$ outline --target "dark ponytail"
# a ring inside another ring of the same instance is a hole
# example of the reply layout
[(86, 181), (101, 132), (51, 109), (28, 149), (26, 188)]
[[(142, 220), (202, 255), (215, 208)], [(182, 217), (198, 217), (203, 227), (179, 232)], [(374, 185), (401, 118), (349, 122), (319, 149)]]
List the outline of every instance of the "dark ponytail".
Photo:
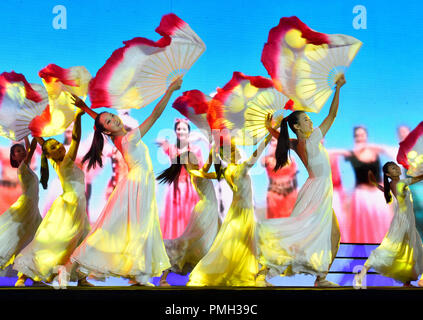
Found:
[(278, 139), (276, 148), (275, 152), (276, 164), (274, 170), (275, 171), (276, 171), (284, 166), (285, 166), (288, 161), (289, 147), (290, 137), (289, 139), (288, 124), (288, 117), (287, 117), (282, 120), (280, 128), (280, 133)]
[(170, 184), (174, 183), (174, 194), (178, 188), (178, 181), (182, 168), (183, 164), (181, 164), (181, 156), (177, 155), (176, 159), (176, 163), (172, 163), (170, 167), (161, 172), (160, 175), (155, 179), (158, 180), (160, 184), (161, 183), (165, 183)]
[(103, 126), (99, 121), (100, 115), (105, 112), (98, 114), (95, 120), (95, 129), (92, 143), (90, 148), (86, 155), (82, 158), (82, 164), (89, 160), (87, 169), (95, 168), (97, 164), (101, 167), (103, 166), (102, 159), (102, 153), (104, 145), (104, 140), (103, 133), (105, 130)]
[(288, 125), (293, 132), (295, 132), (294, 125), (298, 123), (299, 117), (304, 111), (294, 111), (287, 117), (283, 118), (281, 123), (280, 132), (275, 152), (276, 164), (274, 170), (275, 171), (285, 166), (288, 162), (288, 157), (290, 150), (290, 141), (288, 129)]
[(383, 178), (384, 196), (387, 203), (390, 203), (392, 199), (392, 196), (390, 190), (390, 185), (389, 178), (387, 175), (389, 166), (396, 164), (393, 162), (387, 162), (383, 167)]
[(42, 146), (41, 163), (40, 172), (40, 182), (42, 185), (43, 189), (47, 189), (48, 185), (49, 175), (49, 170), (48, 163), (46, 155), (47, 152), (45, 148), (47, 141), (52, 140), (51, 139), (44, 141), (44, 142)]

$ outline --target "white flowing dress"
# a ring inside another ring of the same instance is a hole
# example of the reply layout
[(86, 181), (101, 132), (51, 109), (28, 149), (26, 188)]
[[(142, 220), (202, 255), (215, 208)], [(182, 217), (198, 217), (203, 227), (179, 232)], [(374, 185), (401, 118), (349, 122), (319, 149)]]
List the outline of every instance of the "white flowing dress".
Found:
[(53, 165), (58, 175), (62, 185), (63, 193), (54, 201), (46, 215), (43, 219), (33, 239), (21, 252), (17, 257), (14, 264), (14, 269), (33, 279), (33, 280), (51, 282), (54, 276), (59, 273), (63, 266), (69, 274), (71, 282), (77, 280), (81, 277), (76, 271), (76, 266), (72, 264), (69, 259), (72, 253), (88, 233), (90, 227), (86, 211), (86, 205), (84, 175), (83, 171), (79, 168), (69, 156), (65, 156), (62, 162), (58, 165), (53, 162)]
[(316, 128), (306, 141), (306, 146), (309, 177), (300, 190), (293, 210), (290, 217), (263, 220), (258, 223), (258, 242), (259, 260), (261, 264), (269, 268), (268, 278), (283, 274), (288, 276), (299, 273), (312, 274), (318, 276), (324, 276), (327, 272), (332, 261), (332, 225), (339, 229), (332, 207), (333, 187), (331, 177), (331, 169), (328, 154), (321, 143), (322, 135), (320, 128)]
[(22, 194), (11, 207), (0, 215), (0, 268), (4, 268), (11, 264), (16, 256), (33, 238), (42, 220), (38, 209), (39, 191), (39, 181), (37, 176), (23, 160), (17, 170), (19, 180), (22, 190)]
[(194, 266), (205, 256), (213, 243), (217, 234), (221, 223), (218, 208), (218, 204), (213, 184), (211, 180), (195, 175), (196, 173), (201, 174), (197, 169), (189, 172), (191, 176), (191, 182), (197, 192), (200, 200), (196, 204), (188, 222), (187, 226), (183, 234), (179, 237), (175, 239), (168, 239), (164, 240), (166, 250), (172, 266), (171, 271), (178, 273), (185, 274), (191, 271)]
[(423, 273), (423, 254), (422, 241), (416, 228), (416, 223), (413, 208), (413, 201), (411, 193), (408, 186), (411, 182), (411, 178), (400, 180), (397, 184), (397, 198), (393, 197), (394, 216), (391, 222), (389, 229), (382, 242), (376, 249), (371, 252), (366, 264), (372, 267), (379, 273), (383, 275), (405, 283), (406, 282), (418, 279), (418, 276)]
[(139, 128), (136, 128), (125, 135), (122, 139), (123, 156), (129, 170), (126, 176), (121, 179), (116, 186), (90, 233), (70, 258), (80, 265), (80, 271), (100, 279), (110, 276), (119, 276), (134, 280), (145, 285), (153, 277), (160, 276), (162, 272), (171, 266), (164, 246), (159, 221), (155, 185), (155, 177), (148, 149), (141, 139)]

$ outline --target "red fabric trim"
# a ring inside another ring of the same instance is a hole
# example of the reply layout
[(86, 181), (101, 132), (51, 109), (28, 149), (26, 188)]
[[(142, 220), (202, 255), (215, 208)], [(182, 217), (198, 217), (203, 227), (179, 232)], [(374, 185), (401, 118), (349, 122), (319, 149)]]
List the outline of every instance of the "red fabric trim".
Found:
[(302, 33), (302, 37), (310, 44), (319, 45), (331, 42), (327, 34), (317, 32), (311, 29), (298, 18), (295, 16), (291, 17), (287, 17), (281, 18), (278, 25), (270, 30), (267, 43), (264, 46), (262, 53), (261, 61), (266, 69), (269, 75), (274, 79), (278, 77), (278, 69), (280, 54), (281, 42), (286, 32), (292, 29), (297, 29)]
[(183, 93), (183, 95), (177, 98), (174, 102), (172, 106), (174, 108), (186, 117), (189, 118), (189, 112), (188, 108), (191, 108), (195, 114), (206, 114), (208, 110), (209, 106), (208, 101), (204, 93), (198, 90), (191, 90)]
[(9, 73), (7, 72), (3, 72), (0, 76), (0, 103), (1, 103), (7, 87), (8, 82), (9, 83), (21, 82), (24, 84), (25, 90), (25, 97), (28, 99), (38, 103), (42, 101), (42, 96), (37, 92), (33, 89), (26, 79), (23, 74), (16, 73), (13, 71)]
[(400, 147), (397, 156), (397, 162), (402, 165), (405, 169), (409, 170), (409, 165), (407, 157), (408, 152), (412, 150), (417, 141), (423, 134), (423, 121), (419, 123), (419, 124), (415, 129), (411, 131), (408, 135), (403, 141), (399, 143)]
[(51, 121), (51, 115), (49, 106), (48, 104), (44, 110), (43, 110), (42, 114), (37, 116), (32, 119), (28, 126), (30, 130), (33, 137), (41, 137), (43, 130)]
[(163, 36), (170, 35), (172, 35), (176, 29), (180, 29), (184, 28), (187, 24), (181, 19), (173, 13), (169, 13), (171, 14), (164, 15), (161, 20), (160, 24), (155, 30), (157, 33)]
[(53, 64), (49, 64), (44, 68), (40, 70), (38, 74), (42, 78), (48, 83), (52, 81), (53, 79), (57, 79), (61, 82), (66, 85), (73, 86), (77, 86), (77, 85), (74, 80), (69, 79), (69, 70), (67, 69), (61, 68), (60, 66)]
[(284, 109), (294, 111), (294, 101), (290, 99), (286, 102), (286, 103), (284, 107)]
[(108, 91), (108, 84), (116, 68), (125, 58), (126, 51), (135, 46), (143, 46), (159, 48), (163, 48), (171, 44), (171, 39), (168, 35), (164, 35), (162, 38), (155, 42), (146, 38), (139, 37), (123, 42), (125, 46), (114, 51), (110, 57), (106, 62), (99, 70), (94, 78), (90, 81), (89, 90), (90, 101), (92, 102), (91, 108), (106, 107), (110, 107), (112, 104)]
[(248, 76), (240, 72), (234, 72), (231, 80), (222, 88), (217, 88), (217, 93), (214, 98), (220, 101), (224, 104), (229, 95), (231, 94), (233, 89), (237, 86), (243, 81), (249, 81), (251, 85), (252, 85), (258, 88), (268, 88), (273, 87), (273, 83), (270, 79), (259, 76)]

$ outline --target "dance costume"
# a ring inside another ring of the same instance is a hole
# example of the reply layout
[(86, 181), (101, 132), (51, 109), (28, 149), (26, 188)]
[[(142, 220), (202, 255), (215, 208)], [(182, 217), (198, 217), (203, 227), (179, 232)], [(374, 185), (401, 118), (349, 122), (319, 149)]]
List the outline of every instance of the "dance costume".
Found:
[[(184, 166), (182, 168), (178, 180), (177, 187), (175, 190), (175, 182), (169, 185), (166, 192), (164, 210), (161, 219), (161, 228), (164, 239), (173, 239), (182, 235), (186, 228), (192, 211), (199, 199), (197, 194), (191, 182), (190, 177)], [(179, 151), (176, 146), (165, 143), (163, 146), (165, 152), (171, 160), (177, 159), (176, 158)], [(202, 159), (201, 148), (189, 145), (189, 151), (195, 153), (198, 159)], [(202, 165), (200, 160), (199, 165)]]
[(81, 272), (100, 278), (111, 276), (119, 276), (131, 279), (143, 284), (147, 284), (151, 277), (161, 276), (161, 272), (171, 267), (165, 249), (161, 233), (156, 200), (155, 179), (151, 159), (147, 148), (141, 139), (140, 128), (135, 128), (121, 139), (123, 156), (129, 169), (128, 174), (121, 179), (116, 186), (92, 230), (83, 242), (75, 251), (70, 260), (79, 263)]
[(380, 243), (388, 230), (393, 214), (391, 208), (387, 205), (382, 193), (377, 188), (370, 184), (368, 177), (368, 170), (372, 171), (378, 181), (380, 181), (380, 161), (378, 156), (374, 162), (363, 162), (358, 159), (352, 151), (350, 156), (345, 159), (351, 163), (355, 174), (356, 186), (351, 197), (350, 211), (347, 215), (343, 230), (342, 238), (344, 242), (361, 243)]
[(269, 179), (269, 185), (266, 199), (267, 201), (267, 219), (274, 218), (286, 217), (290, 216), (295, 204), (297, 197), (297, 183), (296, 179), (297, 169), (296, 163), (292, 161), (286, 166), (276, 171), (274, 169), (276, 161), (274, 156), (266, 156), (264, 162)]
[(419, 275), (423, 273), (423, 249), (421, 239), (416, 228), (416, 223), (413, 208), (413, 201), (411, 193), (408, 186), (411, 182), (411, 178), (400, 180), (397, 184), (397, 198), (393, 197), (394, 216), (390, 225), (389, 229), (382, 242), (376, 249), (372, 251), (365, 265), (370, 266), (383, 275), (405, 283), (413, 280), (417, 280)]
[(0, 215), (0, 268), (3, 268), (12, 263), (15, 257), (33, 238), (42, 220), (38, 209), (39, 191), (38, 185), (39, 181), (37, 176), (23, 160), (18, 168), (18, 178), (23, 192), (16, 202), (6, 211)]
[(172, 266), (171, 269), (173, 272), (185, 274), (191, 270), (208, 252), (218, 232), (221, 223), (218, 210), (218, 204), (214, 188), (212, 181), (201, 176), (202, 172), (197, 170), (193, 170), (188, 173), (191, 175), (191, 182), (198, 194), (200, 198), (195, 207), (192, 213), (186, 229), (182, 235), (178, 238), (164, 240), (166, 250)]
[(249, 172), (250, 166), (245, 162), (239, 165), (233, 164), (229, 164), (224, 173), (225, 179), (231, 187), (233, 194), (233, 200), (230, 208), (212, 246), (207, 254), (195, 267), (190, 275), (188, 286), (255, 286), (255, 278), (258, 271), (258, 263), (256, 257), (255, 224), (251, 178)]
[(69, 259), (72, 253), (88, 233), (90, 227), (86, 212), (85, 185), (83, 172), (74, 162), (70, 157), (66, 155), (61, 163), (57, 164), (52, 161), (63, 188), (63, 194), (54, 201), (50, 209), (42, 221), (32, 241), (22, 251), (15, 260), (14, 269), (33, 279), (33, 280), (51, 282), (53, 278), (58, 272), (60, 266), (65, 266), (70, 275), (70, 281), (78, 280), (80, 277), (77, 273), (74, 265), (71, 264)]
[(284, 218), (263, 220), (258, 223), (258, 239), (259, 259), (261, 264), (269, 268), (269, 277), (276, 276), (281, 274), (290, 275), (298, 273), (305, 273), (325, 277), (337, 249), (332, 243), (332, 233), (338, 229), (337, 221), (332, 208), (332, 202), (333, 188), (331, 178), (331, 171), (327, 152), (321, 144), (322, 136), (320, 128), (316, 128), (306, 141), (308, 179), (299, 191), (296, 203), (290, 217)]

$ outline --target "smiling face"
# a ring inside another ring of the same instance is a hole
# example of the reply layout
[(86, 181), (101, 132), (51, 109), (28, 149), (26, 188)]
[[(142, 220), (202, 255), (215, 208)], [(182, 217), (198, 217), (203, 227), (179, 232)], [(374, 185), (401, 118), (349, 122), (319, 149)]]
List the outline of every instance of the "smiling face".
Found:
[(123, 123), (119, 117), (111, 113), (107, 112), (104, 112), (100, 114), (99, 119), (99, 123), (103, 126), (105, 130), (104, 132), (105, 134), (114, 135), (117, 133), (121, 132), (124, 128), (124, 127)]
[(387, 170), (386, 175), (392, 178), (395, 178), (400, 176), (401, 174), (401, 169), (397, 164), (391, 163), (387, 168)]
[(306, 113), (303, 112), (298, 115), (297, 123), (292, 126), (295, 128), (296, 133), (301, 133), (305, 135), (308, 135), (312, 133), (313, 129), (313, 123), (312, 121)]
[(189, 128), (187, 123), (183, 122), (180, 122), (176, 124), (175, 132), (178, 140), (181, 142), (185, 142), (188, 140), (189, 134)]
[(66, 154), (66, 150), (64, 146), (61, 143), (54, 139), (50, 139), (45, 142), (45, 143), (43, 147), (43, 150), (46, 154), (47, 158), (49, 158), (57, 162), (58, 162), (62, 161)]

